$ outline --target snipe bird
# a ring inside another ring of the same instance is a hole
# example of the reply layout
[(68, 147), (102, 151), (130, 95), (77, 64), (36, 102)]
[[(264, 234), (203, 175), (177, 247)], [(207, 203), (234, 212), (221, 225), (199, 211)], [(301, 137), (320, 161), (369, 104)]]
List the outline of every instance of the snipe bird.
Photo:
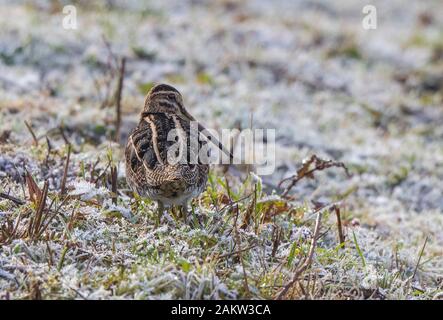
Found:
[[(158, 202), (158, 223), (165, 207), (179, 206), (186, 220), (187, 206), (189, 200), (197, 196), (205, 189), (208, 176), (209, 164), (201, 161), (191, 161), (190, 153), (195, 151), (190, 148), (191, 130), (191, 122), (197, 120), (185, 109), (182, 97), (178, 90), (167, 84), (159, 84), (152, 87), (145, 99), (144, 107), (138, 125), (129, 135), (125, 150), (126, 166), (126, 177), (129, 187), (141, 196), (145, 196)], [(183, 161), (170, 161), (170, 155), (176, 141), (169, 141), (168, 134), (172, 129), (176, 130), (179, 142), (186, 145), (187, 154)], [(206, 137), (232, 159), (231, 153), (199, 123), (197, 123), (198, 132), (202, 132)], [(197, 138), (199, 151), (207, 142)]]

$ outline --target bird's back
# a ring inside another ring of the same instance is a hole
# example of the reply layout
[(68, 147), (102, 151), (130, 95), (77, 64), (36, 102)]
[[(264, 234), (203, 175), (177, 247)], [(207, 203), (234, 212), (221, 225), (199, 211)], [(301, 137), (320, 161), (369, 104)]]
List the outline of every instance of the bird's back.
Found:
[[(159, 113), (143, 114), (138, 126), (132, 132), (128, 140), (125, 151), (127, 180), (132, 189), (140, 194), (144, 194), (154, 198), (172, 198), (194, 196), (203, 190), (206, 183), (209, 166), (199, 161), (195, 162), (191, 161), (198, 151), (206, 143), (198, 141), (198, 150), (191, 149), (190, 137), (191, 133), (189, 122), (173, 114)], [(176, 163), (179, 152), (179, 145), (186, 146), (183, 160)], [(177, 130), (172, 135), (176, 140), (167, 137), (173, 129)]]

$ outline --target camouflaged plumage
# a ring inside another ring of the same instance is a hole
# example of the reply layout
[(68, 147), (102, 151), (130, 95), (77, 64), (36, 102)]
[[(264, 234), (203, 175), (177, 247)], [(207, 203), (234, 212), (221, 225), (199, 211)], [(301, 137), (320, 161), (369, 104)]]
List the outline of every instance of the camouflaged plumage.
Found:
[[(142, 114), (138, 125), (131, 133), (128, 139), (125, 152), (126, 162), (126, 175), (127, 181), (132, 190), (143, 196), (148, 197), (159, 202), (159, 205), (180, 205), (186, 207), (187, 201), (201, 193), (205, 188), (210, 165), (201, 163), (196, 154), (206, 142), (198, 141), (198, 150), (191, 149), (190, 138), (191, 133), (190, 126), (190, 121), (176, 112), (170, 111), (168, 104), (172, 105), (177, 102), (170, 96), (171, 102), (165, 101), (168, 97), (168, 92), (177, 91), (168, 85), (158, 85), (152, 89), (148, 95), (147, 101), (152, 94), (158, 95), (164, 93), (157, 99), (161, 105), (165, 105), (165, 110), (151, 110), (145, 104), (145, 109)], [(175, 139), (168, 141), (168, 134), (175, 129)], [(182, 161), (174, 164), (177, 156), (181, 156)], [(184, 149), (180, 155), (180, 147)]]

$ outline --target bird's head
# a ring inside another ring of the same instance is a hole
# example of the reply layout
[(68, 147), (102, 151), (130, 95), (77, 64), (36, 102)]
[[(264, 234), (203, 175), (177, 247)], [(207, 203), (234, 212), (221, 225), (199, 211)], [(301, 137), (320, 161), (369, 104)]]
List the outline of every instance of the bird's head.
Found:
[(196, 120), (189, 114), (185, 108), (183, 103), (183, 99), (179, 91), (173, 87), (169, 85), (165, 84), (158, 84), (151, 88), (146, 97), (143, 112), (146, 113), (156, 113), (175, 114), (190, 121)]

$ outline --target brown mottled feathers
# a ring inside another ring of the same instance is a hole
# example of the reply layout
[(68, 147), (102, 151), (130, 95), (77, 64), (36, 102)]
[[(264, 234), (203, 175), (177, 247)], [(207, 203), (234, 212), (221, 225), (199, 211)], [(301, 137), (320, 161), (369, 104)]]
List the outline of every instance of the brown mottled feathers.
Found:
[[(191, 162), (190, 141), (190, 123), (175, 114), (143, 112), (137, 127), (131, 133), (128, 139), (125, 152), (126, 160), (126, 172), (127, 180), (132, 189), (138, 193), (168, 204), (180, 204), (197, 195), (203, 191), (206, 185), (209, 166), (205, 164)], [(180, 134), (179, 142), (187, 145), (185, 161), (174, 164), (168, 160), (168, 149), (172, 155), (177, 151), (177, 141), (168, 141), (168, 133), (173, 129), (177, 129)], [(205, 142), (199, 142), (199, 149)]]

